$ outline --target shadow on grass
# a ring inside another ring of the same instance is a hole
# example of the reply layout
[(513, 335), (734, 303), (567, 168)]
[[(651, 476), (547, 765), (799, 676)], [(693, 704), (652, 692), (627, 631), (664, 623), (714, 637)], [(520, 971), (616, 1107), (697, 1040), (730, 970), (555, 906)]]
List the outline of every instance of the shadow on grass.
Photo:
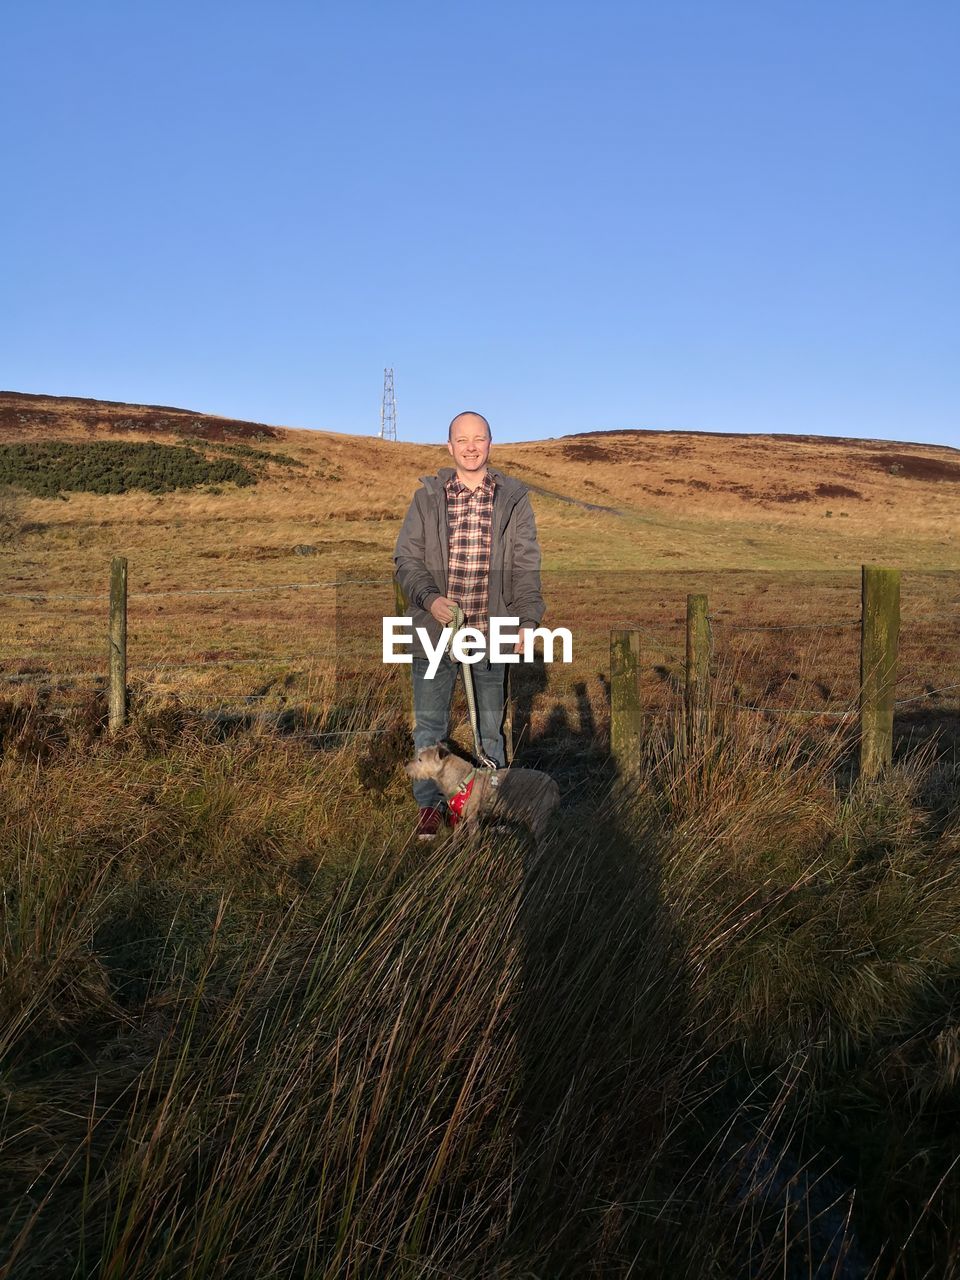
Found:
[(579, 725), (559, 706), (543, 718), (540, 733), (529, 733), (533, 698), (549, 698), (549, 673), (542, 667), (523, 674), (515, 717), (523, 729), (515, 764), (547, 770), (560, 782), (566, 800), (550, 839), (541, 850), (525, 845), (518, 929), (523, 960), (514, 1016), (521, 1084), (517, 1102), (515, 1208), (510, 1224), (517, 1257), (531, 1260), (536, 1276), (627, 1275), (634, 1277), (803, 1277), (862, 1280), (869, 1272), (849, 1221), (852, 1191), (824, 1157), (810, 1161), (793, 1144), (793, 1088), (777, 1078), (759, 1081), (717, 1045), (705, 1026), (691, 939), (676, 911), (676, 889), (665, 891), (663, 858), (670, 831), (657, 796), (637, 777), (622, 777), (597, 729), (584, 684), (576, 687)]

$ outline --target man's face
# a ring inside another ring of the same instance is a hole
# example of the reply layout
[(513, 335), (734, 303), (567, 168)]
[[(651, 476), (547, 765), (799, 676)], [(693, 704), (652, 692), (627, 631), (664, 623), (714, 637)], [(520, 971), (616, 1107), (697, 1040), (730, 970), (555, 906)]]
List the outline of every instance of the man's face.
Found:
[(451, 436), (447, 447), (458, 469), (466, 473), (481, 472), (486, 465), (491, 446), (491, 442), (486, 424), (480, 419), (466, 414), (457, 420), (452, 427)]

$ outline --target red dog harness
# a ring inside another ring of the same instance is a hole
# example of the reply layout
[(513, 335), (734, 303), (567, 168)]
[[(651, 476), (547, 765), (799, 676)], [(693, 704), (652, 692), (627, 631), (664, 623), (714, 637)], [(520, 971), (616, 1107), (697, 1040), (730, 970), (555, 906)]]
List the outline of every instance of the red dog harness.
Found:
[(475, 771), (468, 776), (457, 792), (448, 801), (448, 806), (451, 826), (455, 827), (462, 817), (462, 811), (471, 794), (475, 779)]

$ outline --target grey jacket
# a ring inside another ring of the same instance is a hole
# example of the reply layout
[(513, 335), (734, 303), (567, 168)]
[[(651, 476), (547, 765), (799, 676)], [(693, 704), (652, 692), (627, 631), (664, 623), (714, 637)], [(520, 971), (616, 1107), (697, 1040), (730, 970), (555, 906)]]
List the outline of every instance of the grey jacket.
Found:
[[(540, 554), (533, 511), (524, 483), (489, 467), (495, 487), (491, 532), (491, 554), (489, 580), (489, 616), (519, 617), (521, 626), (538, 626), (545, 608), (541, 593)], [(435, 645), (443, 629), (428, 611), (435, 598), (446, 594), (449, 547), (445, 483), (456, 471), (446, 466), (435, 476), (420, 477), (423, 487), (416, 492), (399, 533), (394, 553), (395, 577), (406, 598), (414, 627), (413, 656), (426, 656), (416, 634), (416, 627), (424, 627)]]

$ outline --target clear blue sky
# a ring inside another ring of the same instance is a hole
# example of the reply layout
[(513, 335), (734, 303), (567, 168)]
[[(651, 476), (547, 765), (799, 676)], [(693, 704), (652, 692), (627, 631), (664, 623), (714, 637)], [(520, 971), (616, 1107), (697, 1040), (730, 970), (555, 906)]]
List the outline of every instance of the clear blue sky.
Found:
[(730, 0), (568, 3), (558, 0), (207, 3), (14, 0), (2, 21), (0, 246), (0, 388), (178, 405), (255, 420), (352, 432), (376, 432), (384, 365), (395, 366), (400, 437), (435, 440), (456, 410), (480, 409), (501, 441), (624, 427), (847, 434), (960, 444), (960, 5), (954, 0)]

